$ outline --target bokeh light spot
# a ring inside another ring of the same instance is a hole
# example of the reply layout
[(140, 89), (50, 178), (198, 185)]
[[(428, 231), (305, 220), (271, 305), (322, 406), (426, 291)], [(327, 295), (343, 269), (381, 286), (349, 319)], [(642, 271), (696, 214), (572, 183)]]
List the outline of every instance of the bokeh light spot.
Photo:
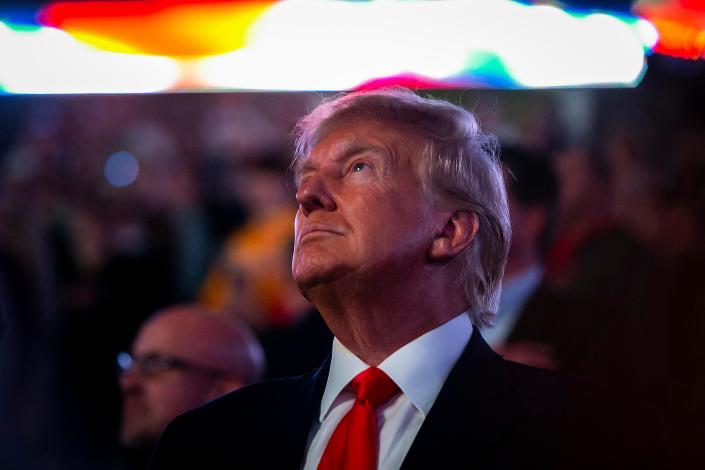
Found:
[(136, 179), (139, 173), (139, 164), (135, 156), (128, 152), (124, 151), (120, 151), (110, 156), (106, 161), (104, 169), (104, 174), (108, 182), (115, 187), (126, 187), (133, 183)]

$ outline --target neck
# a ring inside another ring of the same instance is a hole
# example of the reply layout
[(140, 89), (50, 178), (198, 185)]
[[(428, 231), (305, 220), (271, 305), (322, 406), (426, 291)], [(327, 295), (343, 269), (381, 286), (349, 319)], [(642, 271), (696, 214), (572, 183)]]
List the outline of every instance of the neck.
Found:
[(342, 278), (328, 284), (317, 285), (306, 292), (307, 296), (318, 309), (333, 334), (352, 352), (369, 365), (376, 366), (398, 349), (422, 335), (448, 321), (467, 308), (462, 290), (458, 288), (458, 278), (454, 270), (428, 269), (419, 276), (408, 276), (403, 280), (392, 281), (382, 275), (376, 279)]

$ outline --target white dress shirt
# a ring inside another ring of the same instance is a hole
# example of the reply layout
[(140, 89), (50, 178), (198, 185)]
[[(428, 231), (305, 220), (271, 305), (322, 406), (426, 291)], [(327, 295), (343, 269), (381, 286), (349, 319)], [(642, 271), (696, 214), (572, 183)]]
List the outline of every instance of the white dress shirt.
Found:
[[(377, 409), (379, 444), (378, 469), (391, 470), (399, 469), (411, 445), (440, 391), (448, 375), (470, 339), (473, 329), (468, 313), (463, 313), (433, 330), (426, 333), (399, 349), (378, 365), (398, 386), (402, 392)], [(303, 470), (316, 470), (330, 437), (340, 421), (354, 405), (354, 394), (346, 388), (350, 381), (358, 374), (369, 367), (335, 338), (333, 344), (330, 370), (322, 399), (318, 424), (311, 432)]]

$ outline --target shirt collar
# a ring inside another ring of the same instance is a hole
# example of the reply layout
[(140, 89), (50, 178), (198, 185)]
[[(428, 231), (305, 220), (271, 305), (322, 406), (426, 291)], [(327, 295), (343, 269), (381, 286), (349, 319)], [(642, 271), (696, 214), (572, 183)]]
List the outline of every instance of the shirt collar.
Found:
[[(430, 410), (448, 375), (470, 339), (473, 329), (468, 313), (463, 313), (412, 341), (396, 351), (382, 362), (378, 367), (389, 375), (418, 410), (425, 416)], [(324, 420), (335, 400), (352, 379), (369, 366), (347, 349), (336, 337), (333, 342), (331, 364), (329, 375), (321, 403), (320, 422)]]

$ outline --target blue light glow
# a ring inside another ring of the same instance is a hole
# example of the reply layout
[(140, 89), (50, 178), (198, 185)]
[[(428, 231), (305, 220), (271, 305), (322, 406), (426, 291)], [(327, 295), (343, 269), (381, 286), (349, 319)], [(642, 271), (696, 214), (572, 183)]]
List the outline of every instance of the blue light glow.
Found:
[(106, 161), (104, 169), (104, 174), (108, 182), (115, 187), (126, 187), (133, 183), (136, 179), (139, 173), (139, 164), (135, 156), (128, 152), (124, 151), (120, 151), (110, 156)]

